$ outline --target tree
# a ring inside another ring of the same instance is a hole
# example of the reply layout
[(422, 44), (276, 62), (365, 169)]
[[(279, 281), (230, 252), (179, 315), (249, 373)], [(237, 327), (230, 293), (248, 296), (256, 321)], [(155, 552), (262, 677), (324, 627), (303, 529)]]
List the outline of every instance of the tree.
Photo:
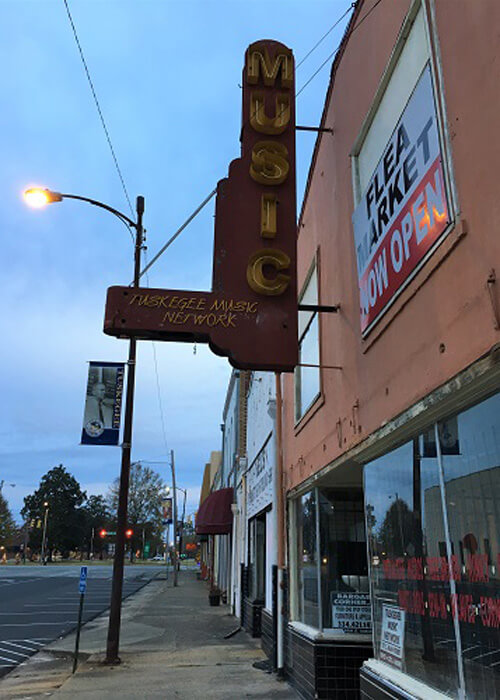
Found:
[[(130, 475), (128, 509), (128, 527), (133, 530), (133, 536), (131, 540), (132, 551), (137, 548), (142, 548), (142, 531), (146, 538), (161, 538), (162, 526), (162, 496), (165, 489), (165, 485), (159, 474), (149, 467), (137, 462), (131, 465)], [(115, 518), (117, 513), (119, 488), (119, 479), (116, 479), (110, 488), (107, 499), (109, 506)]]
[(17, 528), (6, 500), (0, 491), (0, 546), (9, 546), (11, 540), (14, 536), (16, 534)]
[(379, 530), (377, 538), (383, 551), (387, 552), (391, 556), (403, 556), (410, 548), (414, 553), (415, 549), (415, 539), (417, 534), (415, 516), (405, 501), (400, 498), (396, 498), (387, 511), (385, 517)]
[(102, 551), (103, 543), (99, 536), (99, 532), (102, 528), (107, 529), (111, 523), (111, 514), (105, 499), (102, 495), (91, 495), (81, 509), (84, 517), (84, 543), (87, 547), (89, 555), (91, 549), (99, 553)]
[[(46, 510), (44, 503), (48, 503), (47, 533), (47, 547), (50, 552), (57, 548), (65, 557), (70, 550), (81, 546), (84, 540), (85, 517), (83, 511), (80, 507), (86, 498), (86, 494), (82, 490), (77, 480), (61, 464), (47, 472), (41, 479), (39, 488), (32, 494), (24, 498), (25, 505), (21, 513), (25, 519), (43, 520)], [(41, 545), (42, 533), (42, 527), (31, 531), (30, 542), (31, 546), (39, 549)]]

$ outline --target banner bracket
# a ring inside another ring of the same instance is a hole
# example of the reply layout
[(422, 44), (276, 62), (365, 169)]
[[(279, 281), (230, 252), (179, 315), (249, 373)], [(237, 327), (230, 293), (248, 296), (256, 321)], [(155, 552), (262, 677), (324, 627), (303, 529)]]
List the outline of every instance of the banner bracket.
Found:
[(298, 124), (295, 128), (296, 130), (305, 131), (310, 131), (322, 133), (329, 133), (333, 135), (334, 132), (332, 128), (320, 127), (298, 126)]
[(338, 313), (340, 309), (340, 304), (334, 305), (322, 305), (302, 304), (298, 304), (298, 311), (309, 311), (323, 313)]

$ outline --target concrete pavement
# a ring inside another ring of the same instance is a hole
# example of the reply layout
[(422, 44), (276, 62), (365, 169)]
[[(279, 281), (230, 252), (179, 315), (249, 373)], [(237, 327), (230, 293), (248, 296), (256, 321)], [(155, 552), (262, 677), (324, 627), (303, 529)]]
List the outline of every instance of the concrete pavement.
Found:
[(278, 681), (275, 676), (253, 667), (254, 663), (266, 659), (258, 642), (242, 631), (227, 639), (223, 638), (237, 627), (236, 619), (229, 614), (229, 606), (209, 607), (207, 583), (196, 580), (195, 572), (180, 572), (178, 588), (174, 588), (171, 580), (155, 580), (123, 603), (120, 653), (122, 664), (112, 667), (103, 665), (108, 616), (104, 615), (88, 623), (81, 632), (79, 667), (75, 675), (71, 675), (72, 659), (75, 637), (74, 633), (49, 645), (0, 681), (0, 698), (31, 698), (53, 696), (61, 700), (72, 697), (82, 700), (100, 698), (164, 698), (217, 698), (224, 700), (239, 698), (286, 698), (291, 700), (299, 696), (285, 683)]

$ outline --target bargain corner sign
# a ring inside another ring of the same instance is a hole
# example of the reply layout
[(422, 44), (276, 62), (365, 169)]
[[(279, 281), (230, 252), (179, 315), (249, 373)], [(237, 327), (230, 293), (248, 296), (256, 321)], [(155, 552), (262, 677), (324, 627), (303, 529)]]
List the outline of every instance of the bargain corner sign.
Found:
[(360, 294), (361, 331), (365, 335), (381, 316), (413, 275), (429, 252), (441, 237), (449, 223), (449, 211), (444, 184), (442, 158), (430, 70), (428, 65), (424, 70), (369, 182), (353, 215), (353, 222)]

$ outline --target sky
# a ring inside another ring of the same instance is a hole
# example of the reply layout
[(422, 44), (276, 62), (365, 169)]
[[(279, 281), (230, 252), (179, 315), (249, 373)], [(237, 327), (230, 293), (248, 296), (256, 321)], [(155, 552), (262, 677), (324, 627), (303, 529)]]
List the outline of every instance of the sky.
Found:
[[(0, 44), (3, 55), (3, 107), (0, 113), (2, 216), (2, 273), (0, 278), (3, 336), (0, 356), (2, 396), (0, 407), (0, 482), (4, 480), (3, 494), (18, 522), (24, 497), (37, 488), (43, 474), (62, 463), (89, 494), (105, 494), (120, 470), (121, 448), (79, 445), (89, 360), (126, 361), (129, 343), (103, 335), (102, 328), (106, 288), (131, 282), (133, 270), (133, 243), (127, 229), (113, 215), (83, 203), (67, 200), (38, 211), (27, 208), (21, 192), (31, 184), (96, 199), (131, 215), (73, 35), (64, 0), (1, 0)], [(148, 257), (153, 256), (227, 173), (229, 162), (238, 156), (241, 119), (241, 75), (246, 47), (258, 39), (275, 39), (292, 48), (298, 65), (352, 4), (346, 0), (87, 0), (67, 1), (132, 206), (137, 195), (145, 196)], [(174, 449), (178, 485), (188, 492), (187, 513), (196, 511), (204, 466), (213, 450), (221, 449), (222, 412), (231, 369), (226, 359), (215, 356), (203, 345), (139, 342), (131, 460), (148, 462), (170, 484), (169, 453)], [(150, 287), (209, 291), (212, 271), (214, 199), (149, 271)], [(326, 64), (297, 98), (297, 125), (319, 125), (332, 59), (351, 12), (297, 68), (296, 86), (299, 91), (325, 60)], [(314, 133), (297, 132), (297, 208), (299, 212), (315, 139)]]

